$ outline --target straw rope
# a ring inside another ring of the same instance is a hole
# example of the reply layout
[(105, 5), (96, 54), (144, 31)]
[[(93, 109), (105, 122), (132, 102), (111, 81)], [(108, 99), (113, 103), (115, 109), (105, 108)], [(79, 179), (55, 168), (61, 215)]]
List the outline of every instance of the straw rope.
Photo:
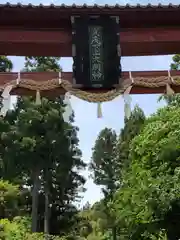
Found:
[(176, 76), (170, 77), (171, 76), (164, 77), (166, 76), (161, 76), (159, 77), (147, 78), (139, 77), (133, 78), (133, 83), (131, 78), (130, 78), (123, 80), (121, 86), (117, 87), (117, 88), (104, 93), (94, 93), (83, 91), (79, 89), (73, 88), (72, 84), (69, 81), (61, 79), (61, 81), (60, 82), (58, 78), (46, 81), (36, 81), (28, 79), (20, 79), (20, 80), (17, 85), (17, 80), (13, 80), (7, 83), (2, 86), (0, 86), (0, 91), (3, 91), (8, 85), (12, 85), (12, 89), (14, 89), (18, 87), (34, 91), (46, 91), (61, 87), (67, 92), (83, 100), (85, 100), (89, 102), (104, 102), (113, 100), (113, 99), (122, 94), (131, 86), (150, 88), (155, 88), (164, 87), (172, 85), (176, 86), (180, 86), (180, 76)]

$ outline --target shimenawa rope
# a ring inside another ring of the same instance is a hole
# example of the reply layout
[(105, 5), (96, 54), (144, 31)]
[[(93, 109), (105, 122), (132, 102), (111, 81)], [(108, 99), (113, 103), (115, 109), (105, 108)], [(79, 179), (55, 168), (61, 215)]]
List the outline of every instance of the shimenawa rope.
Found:
[[(162, 87), (166, 87), (166, 90), (167, 86), (173, 91), (170, 86), (180, 86), (180, 76), (173, 76), (173, 82), (171, 79), (172, 77), (166, 76), (168, 77), (162, 76), (161, 77), (147, 78), (139, 77), (133, 78), (133, 84), (131, 79), (129, 78), (123, 81), (121, 86), (117, 87), (117, 88), (104, 93), (93, 93), (84, 91), (73, 87), (71, 83), (69, 81), (61, 79), (61, 81), (58, 80), (60, 79), (54, 79), (46, 81), (40, 81), (40, 82), (29, 79), (22, 79), (18, 82), (18, 86), (17, 84), (17, 80), (13, 80), (2, 86), (0, 86), (0, 90), (3, 92), (9, 87), (7, 86), (11, 86), (9, 92), (15, 88), (18, 87), (34, 91), (48, 91), (61, 87), (67, 92), (68, 92), (72, 95), (89, 102), (96, 102), (94, 103), (110, 101), (120, 95), (128, 92), (128, 95), (133, 87), (157, 88)], [(129, 91), (125, 91), (129, 89)]]
[(169, 70), (168, 72), (168, 76), (164, 76), (151, 78), (146, 78), (140, 77), (132, 78), (131, 71), (128, 79), (124, 80), (121, 85), (114, 89), (110, 91), (103, 93), (94, 93), (83, 91), (79, 89), (73, 87), (69, 81), (61, 79), (61, 73), (59, 73), (59, 78), (46, 81), (42, 81), (40, 82), (29, 79), (21, 79), (19, 72), (18, 78), (7, 83), (0, 87), (0, 91), (2, 91), (3, 102), (3, 106), (1, 109), (1, 115), (5, 116), (10, 104), (10, 92), (17, 87), (18, 87), (34, 91), (36, 91), (36, 104), (41, 104), (40, 93), (42, 91), (49, 91), (60, 87), (64, 89), (66, 92), (83, 100), (90, 102), (98, 103), (97, 114), (98, 118), (102, 118), (102, 114), (101, 103), (103, 102), (110, 101), (122, 94), (124, 95), (125, 109), (125, 116), (128, 117), (131, 111), (130, 108), (130, 99), (129, 95), (133, 87), (157, 88), (162, 87), (166, 87), (166, 93), (170, 95), (170, 94), (174, 94), (173, 88), (172, 90), (171, 85), (175, 85), (176, 86), (180, 85), (180, 77), (178, 76), (171, 77)]

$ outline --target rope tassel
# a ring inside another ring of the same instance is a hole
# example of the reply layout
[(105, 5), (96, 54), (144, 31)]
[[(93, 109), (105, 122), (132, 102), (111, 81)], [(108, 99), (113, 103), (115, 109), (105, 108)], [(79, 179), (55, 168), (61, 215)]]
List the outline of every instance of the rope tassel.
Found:
[(4, 90), (1, 96), (5, 99), (7, 99), (8, 98), (13, 87), (13, 85), (7, 85), (4, 89)]
[(130, 94), (133, 87), (134, 81), (133, 76), (132, 78), (132, 74), (133, 73), (129, 72), (129, 79), (132, 81), (131, 85), (127, 87), (127, 88), (124, 92), (123, 97), (124, 95), (124, 112), (125, 118), (129, 119), (129, 118), (131, 114), (131, 102), (132, 100)]
[(167, 83), (166, 86), (166, 91), (167, 95), (173, 95), (174, 94), (174, 90), (171, 88), (170, 84)]
[(130, 95), (129, 94), (125, 94), (124, 97), (124, 112), (125, 118), (129, 119), (129, 118), (131, 114), (131, 100), (132, 100)]
[(2, 102), (3, 105), (0, 111), (0, 115), (4, 117), (5, 116), (7, 112), (10, 107), (11, 100), (10, 93), (13, 87), (13, 85), (7, 85), (4, 89), (4, 90), (1, 96), (2, 96), (3, 99)]
[(129, 119), (131, 114), (131, 108), (130, 104), (125, 102), (124, 108), (124, 112), (125, 118)]
[(2, 106), (3, 105), (0, 111), (0, 115), (4, 117), (5, 117), (8, 110), (10, 109), (11, 99), (10, 95), (9, 94), (8, 98), (4, 98), (2, 102)]
[(99, 102), (97, 104), (97, 116), (98, 118), (102, 118), (102, 104), (103, 103)]
[(131, 85), (125, 90), (124, 95), (130, 94), (131, 91), (133, 86)]
[(36, 105), (40, 105), (41, 104), (41, 100), (40, 91), (38, 89), (36, 92)]
[(63, 103), (65, 104), (65, 110), (64, 108), (63, 118), (65, 122), (70, 122), (70, 117), (72, 116), (73, 112), (72, 105), (71, 107), (71, 102), (70, 100), (71, 96), (69, 92), (67, 92), (64, 97)]

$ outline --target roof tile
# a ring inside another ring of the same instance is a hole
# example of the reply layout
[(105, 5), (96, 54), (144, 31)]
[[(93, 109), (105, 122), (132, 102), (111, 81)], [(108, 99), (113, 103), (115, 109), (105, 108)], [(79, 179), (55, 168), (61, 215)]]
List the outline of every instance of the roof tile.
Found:
[(124, 5), (118, 5), (120, 4), (110, 5), (107, 4), (103, 5), (97, 5), (99, 4), (89, 5), (85, 4), (81, 5), (76, 5), (75, 3), (71, 5), (62, 4), (60, 5), (56, 5), (52, 4), (48, 5), (38, 4), (40, 5), (34, 5), (30, 3), (25, 5), (21, 3), (13, 4), (12, 4), (8, 2), (4, 4), (0, 4), (0, 8), (38, 8), (57, 8), (61, 9), (66, 8), (74, 8), (78, 9), (81, 8), (86, 8), (93, 9), (91, 8), (97, 9), (95, 8), (104, 9), (108, 9), (112, 8), (119, 9), (129, 9), (138, 8), (142, 9), (153, 8), (160, 8), (158, 9), (167, 8), (180, 8), (180, 3), (179, 5), (175, 5), (171, 3), (170, 3), (167, 5), (157, 4), (159, 5), (153, 5), (149, 3), (150, 4), (144, 5), (139, 4), (133, 5), (128, 4)]

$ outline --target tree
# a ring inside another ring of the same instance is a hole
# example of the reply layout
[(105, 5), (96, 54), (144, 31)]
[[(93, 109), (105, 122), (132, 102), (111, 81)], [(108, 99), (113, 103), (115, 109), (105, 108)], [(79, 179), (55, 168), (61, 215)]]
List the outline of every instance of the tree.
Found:
[(159, 100), (166, 100), (164, 101), (168, 104), (166, 105), (176, 106), (180, 105), (180, 94), (178, 93), (171, 95), (162, 95)]
[[(12, 169), (12, 174), (7, 176), (7, 180), (10, 176), (13, 182), (16, 178), (21, 184), (22, 188), (25, 184), (32, 192), (32, 231), (43, 230), (42, 221), (44, 221), (44, 229), (46, 233), (53, 232), (59, 233), (65, 229), (69, 230), (72, 225), (73, 218), (76, 213), (75, 208), (72, 207), (72, 203), (78, 199), (78, 193), (82, 188), (85, 181), (84, 177), (79, 174), (79, 171), (85, 167), (84, 163), (81, 159), (81, 152), (78, 147), (77, 128), (71, 123), (65, 123), (62, 116), (64, 109), (64, 105), (61, 99), (56, 99), (52, 100), (42, 99), (42, 104), (38, 106), (34, 102), (34, 98), (18, 98), (17, 105), (13, 110), (8, 112), (6, 118), (10, 128), (1, 143), (8, 146), (8, 151), (3, 152), (3, 159), (7, 159), (10, 164), (18, 165), (17, 172)], [(27, 71), (48, 70), (60, 71), (59, 58), (37, 58), (27, 57), (25, 66)], [(31, 206), (31, 199), (29, 195), (26, 204)], [(8, 164), (6, 174), (10, 168)], [(59, 222), (63, 226), (60, 230)], [(73, 116), (71, 120), (73, 121)]]
[(109, 205), (117, 189), (121, 186), (123, 179), (123, 172), (127, 171), (131, 161), (129, 157), (129, 151), (131, 144), (131, 142), (135, 136), (139, 134), (143, 127), (145, 120), (145, 116), (142, 110), (137, 106), (132, 112), (129, 119), (125, 119), (125, 126), (121, 131), (118, 141), (115, 133), (110, 129), (104, 129), (99, 135), (96, 141), (92, 157), (91, 165), (91, 169), (93, 172), (94, 182), (99, 185), (103, 185), (105, 186), (103, 190), (105, 195), (104, 203), (106, 207), (106, 211), (107, 219), (109, 219), (109, 228), (111, 225), (112, 231), (113, 239), (116, 239), (116, 234), (118, 230), (115, 223), (116, 217), (113, 215)]
[(5, 56), (0, 56), (0, 72), (8, 72), (12, 71), (13, 67), (13, 64), (11, 60)]
[[(56, 71), (60, 72), (61, 70), (59, 63), (60, 58), (54, 57), (36, 57), (28, 56), (30, 57), (25, 57), (25, 67), (24, 71), (30, 71), (28, 72), (39, 71)], [(47, 233), (49, 233), (49, 226), (48, 228), (49, 222), (49, 199), (48, 180), (48, 175), (49, 177), (48, 170), (48, 166), (44, 169), (45, 179), (45, 184), (44, 188), (45, 192), (45, 198), (46, 202), (45, 207), (44, 228), (44, 232)], [(34, 177), (36, 184), (34, 184), (34, 195), (33, 193), (34, 198), (32, 210), (33, 219), (36, 219), (36, 220), (33, 221), (32, 227), (33, 231), (36, 231), (37, 227), (37, 215), (38, 197), (38, 188), (39, 190), (38, 183), (38, 178), (41, 172), (37, 171), (37, 174), (35, 170), (36, 175)], [(36, 225), (35, 223), (36, 221)]]
[(167, 238), (170, 240), (174, 240), (179, 239), (180, 235), (179, 227), (177, 227), (179, 217), (177, 217), (180, 212), (179, 204), (179, 193), (180, 187), (179, 180), (180, 168), (179, 159), (180, 155), (179, 144), (179, 140), (180, 108), (168, 106), (160, 110), (147, 120), (146, 124), (139, 136), (135, 137), (132, 143), (130, 151), (131, 165), (127, 172), (124, 173), (122, 186), (116, 194), (114, 204), (114, 213), (115, 213), (119, 223), (127, 228), (128, 238), (135, 239), (152, 239), (150, 235), (160, 234), (162, 229), (166, 229)]
[(99, 134), (95, 143), (95, 145), (93, 149), (92, 158), (90, 164), (90, 168), (95, 184), (103, 186), (103, 191), (105, 195), (111, 194), (111, 193), (115, 191), (116, 187), (115, 183), (116, 183), (115, 175), (116, 169), (116, 165), (114, 155), (114, 151), (116, 144), (116, 133), (112, 129), (104, 128)]
[(116, 136), (117, 138), (115, 131), (112, 131), (112, 129), (104, 128), (100, 133), (95, 143), (95, 145), (93, 149), (92, 158), (90, 165), (90, 169), (92, 172), (93, 177), (94, 181), (97, 185), (99, 185), (103, 186), (103, 192), (105, 197), (106, 213), (108, 215), (109, 219), (109, 226), (112, 230), (113, 240), (116, 240), (116, 230), (115, 225), (111, 222), (115, 222), (114, 221), (109, 213), (107, 202), (112, 199), (112, 197), (117, 187), (116, 177), (117, 165), (116, 159), (114, 155), (114, 152), (116, 144)]
[(76, 234), (77, 236), (79, 235), (83, 237), (86, 237), (87, 240), (106, 240), (110, 239), (110, 233), (108, 229), (109, 227), (109, 221), (107, 213), (106, 215), (107, 210), (107, 206), (105, 205), (103, 200), (102, 200), (99, 202), (95, 203), (92, 207), (84, 208), (79, 212), (78, 217), (79, 217), (78, 222)]
[(177, 55), (174, 55), (172, 59), (173, 61), (171, 64), (171, 70), (180, 70), (180, 55), (179, 54), (175, 54)]
[(20, 191), (18, 187), (19, 186), (13, 185), (7, 181), (0, 180), (0, 219), (3, 218), (7, 218), (12, 219), (18, 212), (18, 202), (20, 195)]
[[(169, 95), (165, 94), (160, 97), (159, 100), (165, 100), (168, 105), (170, 105), (175, 106), (180, 105), (180, 95), (179, 93), (175, 93), (177, 94)], [(174, 61), (171, 64), (171, 70), (180, 70), (180, 56), (179, 54), (175, 54), (177, 55), (174, 55), (172, 59)]]
[(125, 119), (125, 123), (124, 127), (121, 131), (117, 143), (115, 151), (117, 165), (116, 170), (118, 167), (118, 172), (119, 182), (123, 181), (124, 180), (119, 177), (122, 176), (124, 171), (127, 171), (127, 169), (130, 165), (131, 160), (129, 157), (131, 143), (134, 138), (134, 137), (138, 135), (142, 129), (145, 122), (145, 115), (142, 109), (137, 106), (136, 105), (133, 111), (132, 111), (130, 116), (129, 119)]
[(31, 72), (38, 71), (40, 72), (45, 71), (49, 71), (60, 72), (62, 70), (59, 64), (60, 58), (58, 57), (36, 57), (28, 56), (30, 57), (25, 57), (25, 69), (24, 67), (23, 71)]
[[(50, 205), (52, 205), (51, 209), (53, 213), (52, 219), (56, 221), (55, 212), (59, 211), (59, 213), (63, 210), (62, 214), (66, 211), (66, 207), (69, 206), (72, 201), (74, 201), (77, 195), (77, 191), (81, 185), (85, 182), (83, 177), (77, 172), (86, 165), (81, 161), (81, 153), (77, 146), (78, 141), (76, 131), (78, 130), (72, 125), (64, 122), (62, 117), (63, 109), (62, 101), (51, 101), (46, 99), (42, 99), (42, 103), (38, 106), (34, 103), (24, 99), (23, 105), (13, 126), (17, 134), (17, 152), (16, 156), (9, 154), (9, 158), (12, 157), (13, 159), (17, 158), (17, 160), (23, 169), (23, 177), (26, 177), (26, 183), (30, 186), (36, 186), (36, 192), (35, 197), (41, 193), (43, 197), (47, 197), (47, 191), (48, 193), (48, 219), (50, 219)], [(41, 211), (40, 218), (45, 220), (45, 216), (43, 219)], [(27, 162), (23, 162), (25, 158)], [(46, 199), (44, 206), (46, 206)]]

